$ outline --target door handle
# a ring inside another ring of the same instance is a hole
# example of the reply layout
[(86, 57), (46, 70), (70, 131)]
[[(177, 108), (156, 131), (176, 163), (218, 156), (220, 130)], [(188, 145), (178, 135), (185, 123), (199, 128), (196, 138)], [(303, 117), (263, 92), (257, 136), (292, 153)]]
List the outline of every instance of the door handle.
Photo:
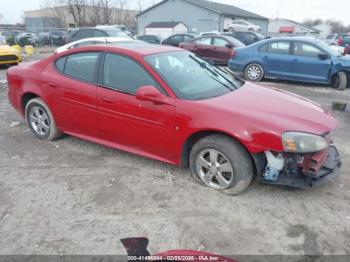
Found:
[(103, 102), (112, 104), (113, 103), (114, 103), (113, 99), (108, 98), (104, 97), (102, 99)]
[(57, 84), (53, 83), (48, 83), (48, 86), (53, 88), (57, 88), (58, 87)]

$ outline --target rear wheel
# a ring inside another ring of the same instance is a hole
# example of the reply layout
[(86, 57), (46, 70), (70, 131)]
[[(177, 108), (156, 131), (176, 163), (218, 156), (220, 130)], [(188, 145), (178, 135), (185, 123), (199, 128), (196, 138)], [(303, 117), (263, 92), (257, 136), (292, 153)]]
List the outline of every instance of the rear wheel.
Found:
[(50, 110), (46, 104), (39, 98), (33, 98), (26, 104), (25, 113), (25, 117), (28, 125), (34, 135), (40, 139), (52, 141), (60, 137), (62, 133), (58, 129), (55, 123), (54, 119)]
[(345, 90), (347, 86), (347, 76), (345, 72), (337, 72), (333, 77), (332, 84), (333, 88), (337, 89), (338, 90)]
[(223, 135), (210, 135), (197, 142), (193, 147), (190, 154), (190, 165), (193, 177), (200, 183), (209, 187), (231, 195), (236, 195), (241, 193), (248, 187), (252, 180), (253, 176), (253, 168), (251, 160), (248, 154), (242, 146), (232, 139)]
[(253, 63), (247, 66), (245, 70), (245, 78), (248, 80), (252, 81), (257, 82), (262, 80), (264, 76), (264, 72), (263, 68), (259, 64)]

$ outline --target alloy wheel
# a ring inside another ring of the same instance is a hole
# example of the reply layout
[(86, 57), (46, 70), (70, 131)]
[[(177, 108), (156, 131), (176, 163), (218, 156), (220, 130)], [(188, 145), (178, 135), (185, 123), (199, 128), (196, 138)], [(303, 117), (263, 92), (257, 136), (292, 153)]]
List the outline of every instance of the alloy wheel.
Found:
[(46, 112), (42, 107), (34, 105), (30, 110), (29, 113), (29, 122), (33, 130), (40, 136), (47, 136), (50, 130), (50, 120), (47, 113)]
[(223, 190), (229, 188), (233, 182), (234, 174), (232, 166), (227, 157), (222, 153), (214, 149), (206, 149), (198, 154), (196, 162), (196, 166), (199, 176), (204, 183), (210, 187), (216, 189)]

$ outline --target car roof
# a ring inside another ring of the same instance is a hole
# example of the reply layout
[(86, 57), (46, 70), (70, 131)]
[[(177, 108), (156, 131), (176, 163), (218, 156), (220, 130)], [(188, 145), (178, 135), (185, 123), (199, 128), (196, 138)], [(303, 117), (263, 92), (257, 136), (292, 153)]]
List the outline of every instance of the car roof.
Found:
[(112, 51), (126, 52), (141, 56), (144, 56), (168, 52), (181, 51), (186, 52), (186, 50), (179, 48), (171, 46), (161, 45), (156, 45), (147, 43), (140, 41), (127, 41), (129, 42), (110, 43), (103, 45), (98, 45), (82, 47), (77, 48), (71, 50), (77, 50), (73, 52), (80, 51), (109, 51), (114, 52)]

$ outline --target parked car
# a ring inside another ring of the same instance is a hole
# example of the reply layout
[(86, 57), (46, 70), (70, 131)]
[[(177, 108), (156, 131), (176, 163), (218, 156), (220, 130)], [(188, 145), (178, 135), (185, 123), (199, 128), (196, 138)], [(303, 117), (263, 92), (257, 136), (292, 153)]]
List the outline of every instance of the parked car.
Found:
[(340, 54), (345, 55), (350, 54), (350, 49), (349, 45), (343, 46), (333, 45), (329, 46), (334, 50)]
[(231, 32), (223, 33), (223, 35), (227, 35), (233, 37), (237, 39), (246, 45), (249, 45), (262, 40), (266, 38), (261, 34), (257, 32), (245, 31), (247, 32)]
[(170, 36), (164, 40), (163, 40), (161, 44), (164, 45), (168, 45), (178, 47), (180, 43), (184, 42), (188, 42), (194, 40), (195, 38), (196, 37), (190, 34), (176, 34), (171, 36)]
[(339, 39), (341, 39), (347, 36), (347, 34), (330, 34), (326, 37), (325, 41), (330, 45), (338, 45), (339, 41)]
[(71, 49), (79, 47), (91, 45), (106, 44), (120, 42), (126, 43), (133, 42), (139, 42), (143, 43), (143, 42), (128, 38), (108, 37), (98, 37), (94, 38), (89, 38), (83, 39), (73, 42), (70, 43), (60, 47), (55, 50), (55, 53), (60, 53), (68, 50)]
[(71, 30), (68, 35), (67, 39), (67, 43), (70, 43), (81, 39), (99, 37), (121, 37), (128, 38), (132, 39), (129, 35), (121, 30), (117, 29), (113, 29), (107, 28), (108, 29), (96, 28), (76, 28), (78, 29)]
[(67, 35), (66, 31), (61, 30), (57, 30), (55, 31), (50, 31), (49, 38), (50, 36), (50, 45), (59, 46), (65, 45), (67, 40)]
[(148, 43), (155, 44), (161, 44), (162, 40), (163, 39), (159, 36), (155, 35), (140, 35), (135, 37), (137, 38), (135, 39), (139, 40), (144, 41)]
[(122, 25), (97, 25), (96, 28), (105, 29), (105, 30), (116, 29), (121, 31), (125, 33), (130, 37), (133, 38), (133, 37), (132, 33), (128, 30), (126, 26)]
[(12, 41), (14, 37), (12, 33), (10, 32), (12, 31), (0, 31), (0, 38), (2, 41), (1, 45), (2, 44), (7, 44), (12, 45), (15, 43), (10, 41)]
[(259, 81), (265, 78), (274, 78), (286, 80), (308, 82), (312, 83), (331, 84), (335, 89), (344, 90), (347, 85), (347, 81), (350, 71), (350, 57), (341, 55), (324, 42), (324, 41), (309, 37), (282, 37), (264, 40), (236, 51), (233, 55), (229, 63), (229, 68), (234, 71), (243, 72), (247, 80), (255, 81)]
[(340, 165), (339, 155), (329, 134), (337, 127), (337, 122), (331, 113), (304, 98), (285, 92), (243, 81), (225, 72), (185, 50), (169, 46), (135, 45), (131, 43), (121, 47), (108, 45), (89, 46), (72, 49), (66, 52), (53, 55), (43, 60), (10, 68), (7, 75), (9, 88), (8, 92), (10, 103), (26, 120), (30, 129), (37, 138), (45, 140), (54, 140), (64, 133), (126, 151), (184, 167), (189, 166), (195, 179), (202, 184), (229, 194), (238, 194), (248, 187), (255, 175), (263, 183), (309, 188), (329, 180)]
[(7, 45), (0, 45), (0, 65), (15, 65), (22, 61), (21, 53), (18, 50)]
[(217, 35), (213, 35), (211, 36), (206, 36), (197, 38), (190, 42), (180, 44), (181, 48), (188, 50), (196, 54), (200, 57), (208, 61), (212, 61), (216, 64), (222, 65), (226, 65), (234, 52), (235, 48), (240, 47), (246, 46), (238, 40), (234, 38), (229, 36)]
[(231, 22), (230, 22), (228, 26), (228, 29), (231, 31), (254, 31), (258, 32), (262, 30), (261, 29), (260, 26), (254, 24), (248, 21), (244, 20), (235, 20)]
[(209, 36), (216, 35), (220, 35), (220, 32), (218, 31), (211, 31), (209, 32), (202, 32), (198, 35), (201, 36)]
[(20, 46), (31, 45), (36, 46), (40, 44), (40, 40), (37, 34), (36, 33), (28, 32), (22, 32), (24, 33), (19, 33), (16, 37), (16, 41)]

